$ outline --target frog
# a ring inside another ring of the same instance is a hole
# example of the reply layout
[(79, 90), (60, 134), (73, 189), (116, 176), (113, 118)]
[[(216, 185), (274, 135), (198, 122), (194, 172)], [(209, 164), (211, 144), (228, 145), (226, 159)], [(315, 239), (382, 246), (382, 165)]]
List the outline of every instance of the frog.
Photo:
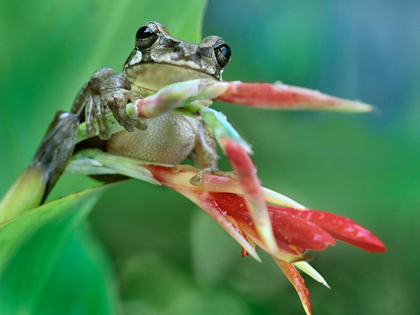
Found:
[[(125, 61), (122, 72), (116, 74), (113, 69), (106, 67), (97, 70), (78, 92), (71, 108), (71, 113), (77, 114), (86, 124), (86, 133), (88, 137), (95, 137), (96, 133), (94, 124), (96, 120), (99, 131), (99, 138), (105, 142), (102, 147), (110, 153), (156, 163), (179, 165), (189, 157), (199, 169), (216, 172), (218, 158), (214, 136), (201, 120), (173, 113), (168, 113), (158, 117), (140, 120), (130, 118), (125, 111), (127, 103), (154, 93), (164, 87), (173, 83), (197, 79), (221, 80), (224, 69), (231, 59), (231, 49), (220, 36), (208, 36), (197, 44), (174, 38), (163, 24), (153, 21), (141, 26), (136, 32), (133, 50)], [(121, 132), (111, 135), (105, 121), (104, 114), (107, 107), (111, 110), (116, 120), (125, 130)], [(212, 101), (203, 101), (205, 106), (210, 106)]]

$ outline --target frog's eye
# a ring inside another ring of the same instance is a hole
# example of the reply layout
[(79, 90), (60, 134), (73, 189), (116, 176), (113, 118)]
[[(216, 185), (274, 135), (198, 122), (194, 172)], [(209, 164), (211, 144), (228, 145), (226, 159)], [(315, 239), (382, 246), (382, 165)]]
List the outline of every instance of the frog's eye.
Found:
[(229, 46), (221, 40), (219, 40), (215, 43), (214, 48), (215, 54), (218, 65), (222, 68), (224, 68), (230, 60), (231, 56), (231, 51)]
[(136, 35), (135, 44), (137, 48), (142, 49), (146, 49), (152, 46), (157, 40), (159, 36), (156, 32), (158, 30), (153, 30), (151, 27), (147, 26), (143, 26), (137, 31)]

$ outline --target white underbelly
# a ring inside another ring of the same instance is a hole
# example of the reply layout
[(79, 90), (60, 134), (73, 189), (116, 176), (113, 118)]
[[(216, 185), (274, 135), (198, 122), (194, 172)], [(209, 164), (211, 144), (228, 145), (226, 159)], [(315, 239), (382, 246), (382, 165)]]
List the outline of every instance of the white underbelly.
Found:
[(156, 118), (147, 119), (148, 130), (142, 131), (137, 129), (133, 132), (123, 131), (114, 135), (107, 142), (107, 151), (114, 154), (135, 158), (147, 161), (168, 164), (178, 164), (185, 160), (190, 154), (193, 151), (196, 139), (198, 121), (194, 119), (177, 114), (169, 113)]

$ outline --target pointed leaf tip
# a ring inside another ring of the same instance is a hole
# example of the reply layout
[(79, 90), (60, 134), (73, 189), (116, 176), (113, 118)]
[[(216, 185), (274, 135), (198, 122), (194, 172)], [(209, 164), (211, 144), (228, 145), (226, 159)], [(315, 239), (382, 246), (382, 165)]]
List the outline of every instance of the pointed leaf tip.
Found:
[(330, 289), (330, 287), (324, 278), (307, 262), (305, 261), (301, 261), (292, 264), (295, 265), (295, 266), (318, 282), (322, 284), (329, 289)]

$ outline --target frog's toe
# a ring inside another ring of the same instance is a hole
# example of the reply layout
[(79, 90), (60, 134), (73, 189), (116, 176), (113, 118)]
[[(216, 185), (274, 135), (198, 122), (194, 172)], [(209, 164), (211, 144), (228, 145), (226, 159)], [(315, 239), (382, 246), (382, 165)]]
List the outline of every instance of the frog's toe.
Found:
[(127, 101), (126, 97), (123, 93), (119, 92), (109, 93), (104, 96), (104, 102), (106, 106), (110, 108), (114, 116), (118, 123), (128, 131), (132, 132), (136, 129), (144, 130), (148, 127), (137, 119), (133, 119), (128, 116), (126, 112), (126, 107)]
[(100, 96), (98, 95), (94, 97), (94, 101), (95, 111), (96, 121), (98, 126), (100, 139), (104, 140), (108, 140), (111, 136), (112, 134), (110, 130), (107, 125), (105, 115), (105, 107)]
[(195, 186), (198, 186), (202, 184), (203, 176), (212, 172), (211, 169), (212, 168), (206, 168), (197, 172), (197, 174), (190, 179), (190, 183)]
[[(111, 137), (111, 132), (107, 125), (105, 117), (105, 109), (101, 98), (98, 94), (94, 96), (90, 95), (86, 97), (84, 104), (85, 108), (85, 126), (86, 124), (85, 133), (88, 138), (94, 137), (98, 134), (101, 139), (106, 140)], [(99, 128), (98, 133), (96, 132)]]
[(85, 133), (86, 137), (91, 138), (96, 136), (96, 129), (94, 125), (90, 125), (89, 123), (89, 126), (86, 122), (86, 126)]
[(229, 172), (221, 171), (216, 168), (212, 167), (207, 167), (197, 172), (197, 174), (190, 179), (190, 183), (193, 185), (197, 186), (201, 185), (203, 180), (203, 176), (206, 174), (210, 174), (218, 176), (226, 177), (234, 179), (236, 179), (236, 175), (235, 173), (231, 171)]
[(111, 138), (112, 133), (111, 133), (110, 129), (106, 128), (108, 127), (103, 128), (99, 127), (99, 138), (103, 140), (107, 140)]
[[(121, 119), (127, 124), (137, 129), (142, 130), (146, 130), (148, 127), (145, 121), (145, 119), (136, 117), (131, 117), (127, 111), (127, 105), (123, 107), (125, 108), (119, 108), (118, 110), (118, 114)], [(132, 97), (129, 98), (132, 100)]]
[(231, 171), (229, 172), (221, 171), (214, 167), (207, 167), (203, 169), (198, 169), (190, 165), (179, 164), (181, 165), (175, 165), (172, 171), (175, 172), (183, 171), (196, 172), (196, 173), (190, 180), (190, 184), (195, 185), (193, 186), (198, 186), (202, 184), (204, 175), (208, 174), (236, 179), (237, 178), (235, 173)]
[(95, 115), (96, 117), (95, 111), (93, 97), (90, 95), (86, 97), (84, 107), (85, 105), (85, 122), (86, 126), (85, 133), (88, 138), (93, 138), (96, 134), (96, 129), (94, 125)]
[(226, 172), (227, 171), (221, 171), (217, 169), (213, 170), (212, 170), (211, 174), (218, 176), (221, 176), (233, 179), (237, 179), (236, 173), (234, 171), (230, 171)]
[(130, 131), (134, 131), (134, 128), (136, 128), (141, 130), (145, 130), (147, 127), (147, 125), (143, 123), (138, 119), (134, 119), (129, 117), (126, 112), (125, 107), (123, 108), (119, 108), (118, 110), (118, 114), (119, 118), (123, 121), (123, 125), (126, 130)]
[(209, 174), (213, 175), (226, 177), (236, 179), (236, 176), (234, 172), (223, 172), (218, 170), (218, 169), (211, 167), (207, 167), (197, 172), (197, 174), (190, 178), (190, 184), (196, 186), (200, 186), (203, 182), (203, 178), (205, 174)]

